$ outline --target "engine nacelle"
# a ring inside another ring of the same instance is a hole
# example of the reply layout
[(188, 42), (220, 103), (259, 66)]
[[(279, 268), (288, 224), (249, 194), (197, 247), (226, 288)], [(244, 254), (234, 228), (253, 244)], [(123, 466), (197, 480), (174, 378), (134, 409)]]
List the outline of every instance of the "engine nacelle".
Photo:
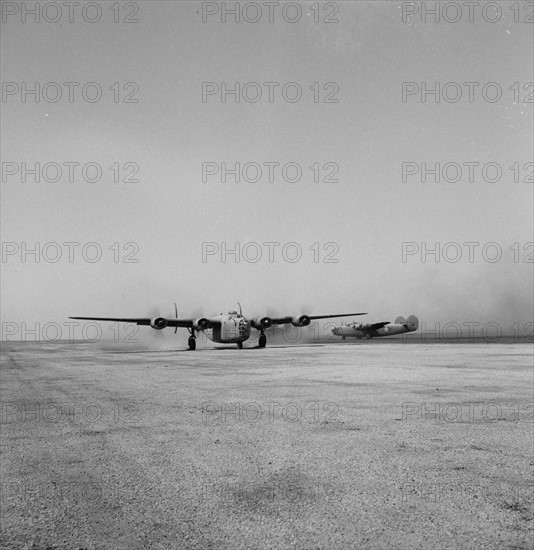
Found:
[(262, 317), (264, 318), (256, 318), (251, 320), (251, 323), (254, 328), (261, 330), (266, 329), (271, 327), (273, 323), (271, 318), (267, 317)]
[(197, 319), (193, 321), (193, 328), (196, 330), (203, 330), (209, 327), (209, 323), (208, 319), (204, 318), (197, 318)]
[(407, 323), (406, 318), (402, 316), (398, 316), (395, 320), (395, 324), (400, 324), (402, 325)]
[(161, 330), (167, 327), (168, 323), (168, 322), (165, 318), (159, 317), (160, 318), (155, 318), (151, 319), (150, 324), (152, 328), (157, 330)]
[(294, 326), (299, 327), (308, 326), (311, 322), (311, 321), (310, 317), (306, 315), (304, 315), (297, 317), (293, 317), (291, 323)]

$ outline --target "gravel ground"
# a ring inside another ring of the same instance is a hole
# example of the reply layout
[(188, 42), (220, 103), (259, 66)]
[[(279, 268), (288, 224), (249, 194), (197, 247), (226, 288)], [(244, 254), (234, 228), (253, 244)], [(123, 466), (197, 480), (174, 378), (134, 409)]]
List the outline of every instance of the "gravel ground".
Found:
[(105, 350), (89, 344), (4, 343), (1, 368), (2, 435), (2, 548), (84, 548), (343, 549), (347, 548), (398, 549), (438, 548), (531, 549), (533, 545), (533, 404), (532, 345), (520, 344), (347, 344), (243, 349), (201, 349), (196, 352)]

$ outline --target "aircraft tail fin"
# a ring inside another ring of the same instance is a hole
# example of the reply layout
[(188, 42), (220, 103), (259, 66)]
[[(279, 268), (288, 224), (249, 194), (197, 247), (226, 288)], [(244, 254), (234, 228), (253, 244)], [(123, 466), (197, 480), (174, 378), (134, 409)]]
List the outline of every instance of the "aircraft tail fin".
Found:
[(410, 315), (406, 321), (406, 318), (402, 316), (398, 316), (395, 321), (395, 324), (399, 324), (403, 325), (410, 331), (415, 331), (417, 330), (419, 325), (419, 321), (417, 317), (414, 315)]
[(414, 331), (418, 330), (419, 322), (418, 318), (414, 315), (410, 315), (407, 320), (407, 324), (410, 331)]

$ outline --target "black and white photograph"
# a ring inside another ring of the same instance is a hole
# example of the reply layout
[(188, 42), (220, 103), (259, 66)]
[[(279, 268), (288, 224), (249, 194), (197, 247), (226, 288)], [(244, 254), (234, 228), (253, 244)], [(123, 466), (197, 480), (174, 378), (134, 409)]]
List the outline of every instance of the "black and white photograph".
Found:
[(268, 0), (0, 0), (1, 341), (0, 378), (0, 550), (479, 550), (533, 550), (534, 544), (534, 1)]

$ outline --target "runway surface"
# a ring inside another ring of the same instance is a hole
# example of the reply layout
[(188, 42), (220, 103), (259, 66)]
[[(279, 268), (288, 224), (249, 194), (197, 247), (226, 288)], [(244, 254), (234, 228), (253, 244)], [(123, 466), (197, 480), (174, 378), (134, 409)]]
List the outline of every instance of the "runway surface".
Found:
[(376, 344), (372, 342), (256, 349), (200, 349), (195, 352), (106, 350), (90, 344), (3, 343), (1, 371), (2, 433), (2, 548), (88, 548), (338, 549), (359, 548), (385, 549), (438, 548), (530, 549), (533, 545), (533, 371), (532, 344)]

